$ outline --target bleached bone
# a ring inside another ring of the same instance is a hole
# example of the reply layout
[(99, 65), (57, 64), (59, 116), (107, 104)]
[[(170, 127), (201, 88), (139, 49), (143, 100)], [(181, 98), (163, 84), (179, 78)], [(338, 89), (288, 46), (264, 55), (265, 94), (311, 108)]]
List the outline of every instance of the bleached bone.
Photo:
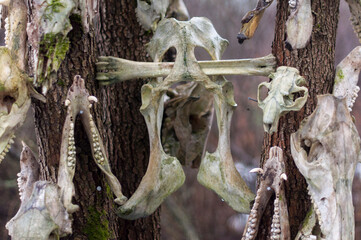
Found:
[(316, 240), (317, 238), (317, 236), (313, 235), (313, 230), (317, 223), (317, 220), (315, 211), (312, 205), (311, 205), (310, 209), (306, 215), (306, 216), (302, 223), (301, 228), (297, 234), (295, 238), (295, 240)]
[(174, 18), (181, 21), (186, 21), (190, 19), (189, 14), (185, 4), (183, 0), (170, 0), (170, 5), (169, 5), (166, 13), (166, 17), (169, 18), (173, 17)]
[(252, 38), (257, 28), (266, 9), (267, 8), (272, 4), (273, 0), (258, 0), (256, 8), (251, 11), (250, 11), (242, 18), (241, 23), (241, 27), (240, 31), (237, 36), (238, 40), (238, 41), (241, 45), (245, 40)]
[(23, 124), (31, 102), (29, 89), (28, 88), (28, 79), (26, 75), (22, 73), (15, 62), (9, 49), (5, 47), (0, 47), (0, 62), (1, 66), (0, 71), (0, 163), (4, 158), (7, 152), (8, 152), (13, 141), (15, 131)]
[(20, 159), (21, 172), (17, 175), (19, 176), (18, 181), (21, 201), (21, 205), (16, 215), (6, 224), (6, 228), (9, 230), (9, 234), (13, 240), (30, 239), (46, 240), (60, 237), (71, 233), (71, 219), (60, 201), (58, 186), (52, 183), (44, 181), (38, 181), (39, 177), (39, 165), (30, 148), (23, 143), (23, 148)]
[[(344, 99), (338, 99), (328, 93), (328, 95), (318, 95), (318, 104), (314, 112), (301, 123), (301, 126), (297, 132), (291, 135), (291, 152), (296, 165), (307, 181), (309, 193), (311, 197), (323, 239), (330, 240), (354, 240), (354, 209), (352, 203), (352, 185), (356, 164), (361, 161), (360, 146), (360, 138)], [(311, 143), (309, 148), (303, 143), (307, 140)]]
[(313, 25), (313, 20), (311, 6), (311, 0), (289, 0), (290, 15), (287, 20), (286, 25), (287, 37), (286, 44), (290, 45), (292, 49), (300, 49), (305, 47), (309, 40), (311, 36)]
[(59, 0), (55, 1), (51, 0), (36, 0), (32, 2), (33, 4), (33, 17), (26, 30), (27, 30), (29, 41), (32, 48), (32, 55), (35, 67), (34, 74), (34, 85), (38, 86), (42, 86), (42, 93), (45, 95), (52, 85), (56, 80), (56, 74), (69, 48), (70, 43), (67, 35), (72, 28), (69, 17), (75, 6), (74, 0)]
[(353, 26), (353, 28), (358, 38), (360, 43), (361, 43), (361, 2), (358, 0), (347, 0), (345, 1), (349, 4), (349, 8), (351, 13), (351, 19), (350, 19)]
[(356, 85), (358, 84), (359, 75), (361, 68), (361, 46), (358, 46), (351, 51), (337, 66), (336, 69), (335, 81), (333, 91), (333, 95), (339, 99), (346, 98), (346, 103), (349, 110), (351, 112), (354, 103), (358, 95), (360, 87)]
[(284, 192), (283, 177), (285, 174), (285, 168), (282, 149), (278, 147), (271, 147), (269, 154), (269, 158), (263, 166), (260, 186), (257, 192), (256, 198), (247, 222), (243, 235), (242, 240), (251, 240), (256, 238), (260, 221), (264, 211), (272, 195), (275, 194), (274, 209), (274, 214), (272, 219), (271, 232), (271, 239), (290, 240), (290, 232), (288, 218), (288, 210)]
[[(98, 71), (96, 79), (102, 84), (106, 85), (132, 79), (154, 77), (167, 77), (173, 70), (174, 66), (174, 62), (139, 62), (113, 57), (100, 57), (96, 67)], [(269, 55), (264, 57), (251, 59), (228, 60), (199, 61), (198, 63), (202, 71), (208, 76), (227, 75), (248, 75), (267, 76), (275, 71), (275, 59), (273, 55)]]
[[(295, 68), (283, 66), (278, 67), (276, 73), (272, 74), (269, 76), (272, 80), (271, 82), (267, 82), (261, 83), (258, 87), (258, 103), (259, 107), (263, 110), (263, 122), (264, 130), (270, 134), (277, 131), (279, 118), (283, 115), (290, 111), (299, 111), (304, 105), (307, 100), (308, 94), (308, 90), (306, 87), (300, 86), (306, 84), (306, 80), (301, 76), (299, 75), (299, 71)], [(269, 89), (268, 96), (263, 100), (261, 100), (260, 91), (263, 86)], [(296, 99), (294, 99), (294, 94), (299, 92), (303, 92), (303, 96)]]
[(92, 154), (96, 164), (105, 175), (111, 189), (116, 196), (115, 202), (118, 204), (122, 204), (126, 201), (126, 197), (121, 193), (121, 186), (118, 180), (113, 174), (100, 136), (89, 109), (90, 105), (89, 96), (92, 101), (95, 97), (90, 97), (88, 92), (85, 87), (84, 81), (78, 74), (74, 79), (73, 83), (68, 92), (67, 99), (70, 103), (67, 107), (68, 110), (63, 129), (58, 177), (58, 184), (61, 190), (61, 199), (68, 213), (72, 213), (78, 209), (78, 206), (71, 203), (73, 197), (75, 193), (73, 179), (75, 171), (76, 157), (76, 153), (74, 137), (74, 128), (76, 117), (80, 113), (81, 120), (90, 143)]
[[(142, 104), (141, 111), (145, 118), (147, 124), (151, 146), (150, 160), (147, 171), (135, 193), (118, 211), (118, 215), (124, 218), (133, 219), (148, 215), (154, 211), (166, 197), (182, 185), (184, 180), (184, 174), (177, 159), (165, 154), (160, 139), (160, 132), (163, 113), (163, 94), (173, 85), (181, 81), (194, 82), (202, 86), (213, 94), (216, 103), (215, 107), (219, 126), (219, 145), (215, 153), (211, 154), (207, 153), (201, 164), (198, 179), (201, 183), (214, 190), (237, 211), (245, 212), (249, 211), (249, 202), (253, 199), (253, 195), (239, 175), (234, 166), (230, 151), (229, 140), (229, 125), (234, 105), (232, 85), (223, 78), (211, 80), (201, 69), (194, 54), (194, 47), (199, 46), (207, 50), (213, 59), (219, 59), (228, 42), (219, 36), (208, 19), (204, 18), (193, 18), (189, 21), (178, 21), (174, 19), (165, 19), (160, 22), (154, 35), (148, 46), (148, 51), (155, 62), (160, 62), (169, 48), (174, 47), (177, 52), (176, 61), (165, 80), (155, 79), (142, 87)], [(98, 70), (106, 70), (108, 63), (98, 64)], [(98, 79), (108, 78), (109, 73), (98, 73)], [(117, 61), (114, 57), (101, 60)], [(214, 164), (218, 169), (214, 170)], [(152, 74), (149, 68), (148, 73)]]

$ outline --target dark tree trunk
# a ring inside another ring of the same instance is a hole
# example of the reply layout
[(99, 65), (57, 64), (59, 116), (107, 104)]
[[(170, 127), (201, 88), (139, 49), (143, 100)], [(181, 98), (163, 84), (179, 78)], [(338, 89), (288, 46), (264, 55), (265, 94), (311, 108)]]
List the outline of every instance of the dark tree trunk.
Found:
[[(310, 115), (317, 105), (316, 95), (331, 93), (333, 85), (335, 72), (334, 62), (335, 50), (336, 34), (339, 12), (339, 0), (326, 1), (320, 0), (312, 0), (312, 10), (314, 22), (312, 35), (309, 44), (303, 49), (291, 51), (287, 50), (285, 46), (286, 35), (285, 24), (289, 14), (287, 0), (279, 0), (277, 6), (277, 11), (275, 29), (275, 36), (272, 49), (273, 53), (276, 57), (278, 66), (285, 65), (295, 67), (299, 70), (301, 75), (305, 77), (308, 82), (309, 93), (309, 97), (305, 107), (298, 112), (291, 112), (280, 118), (278, 131), (272, 135), (265, 134), (261, 162), (262, 165), (268, 157), (270, 147), (277, 146), (283, 148), (286, 165), (286, 173), (288, 177), (286, 184), (286, 195), (289, 213), (291, 233), (291, 239), (295, 238), (299, 227), (305, 216), (310, 206), (310, 201), (307, 191), (307, 184), (295, 165), (290, 152), (290, 135), (297, 131), (300, 123), (306, 116)], [(262, 221), (260, 227), (257, 239), (268, 239), (273, 211), (273, 201), (270, 201)]]
[[(100, 7), (94, 18), (93, 30), (86, 32), (82, 28), (77, 16), (71, 16), (73, 29), (68, 35), (71, 43), (69, 51), (58, 72), (58, 79), (46, 96), (47, 100), (46, 104), (34, 101), (36, 131), (40, 157), (42, 178), (56, 182), (59, 162), (61, 134), (66, 112), (64, 104), (68, 89), (71, 84), (75, 75), (79, 74), (85, 79), (87, 88), (91, 95), (98, 97), (98, 103), (94, 106), (92, 111), (95, 122), (103, 139), (113, 173), (117, 176), (123, 188), (123, 193), (128, 197), (134, 192), (146, 170), (149, 154), (149, 147), (147, 131), (143, 118), (139, 111), (141, 103), (140, 89), (144, 81), (130, 81), (115, 85), (104, 87), (98, 85), (95, 80), (95, 63), (98, 56), (114, 56), (133, 60), (144, 61), (148, 60), (144, 45), (150, 38), (141, 28), (137, 22), (135, 14), (136, 1), (128, 0), (91, 0)], [(116, 216), (115, 211), (117, 207), (113, 201), (113, 195), (103, 175), (92, 159), (89, 143), (79, 120), (75, 124), (76, 131), (75, 136), (77, 156), (76, 171), (74, 179), (76, 193), (73, 202), (80, 206), (80, 210), (74, 214), (73, 235), (66, 239), (159, 239), (160, 228), (158, 211), (150, 217), (134, 221), (125, 221)], [(101, 190), (96, 190), (99, 185)]]

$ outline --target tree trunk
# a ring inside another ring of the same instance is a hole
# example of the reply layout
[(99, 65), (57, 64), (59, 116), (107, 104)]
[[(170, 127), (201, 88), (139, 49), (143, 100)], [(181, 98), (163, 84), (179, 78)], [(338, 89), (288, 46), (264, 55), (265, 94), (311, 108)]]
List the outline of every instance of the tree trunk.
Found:
[[(331, 93), (333, 85), (335, 72), (334, 62), (336, 35), (339, 11), (339, 0), (328, 1), (318, 0), (311, 1), (313, 17), (314, 21), (312, 35), (309, 43), (303, 49), (290, 51), (285, 47), (286, 33), (286, 23), (289, 13), (287, 0), (279, 0), (277, 6), (277, 11), (275, 29), (275, 36), (272, 48), (274, 57), (276, 56), (278, 66), (290, 66), (299, 69), (301, 75), (308, 81), (309, 97), (307, 102), (304, 107), (298, 112), (291, 112), (280, 118), (278, 132), (271, 135), (265, 133), (261, 162), (262, 167), (268, 158), (270, 146), (278, 146), (282, 148), (284, 153), (284, 159), (286, 163), (286, 173), (288, 177), (288, 181), (286, 181), (286, 197), (288, 206), (291, 235), (291, 239), (294, 239), (303, 220), (310, 206), (310, 201), (307, 191), (307, 184), (295, 165), (290, 152), (290, 135), (297, 131), (301, 121), (307, 116), (310, 115), (317, 105), (316, 95)], [(268, 239), (272, 219), (273, 209), (273, 201), (271, 200), (268, 205), (261, 222), (257, 239)]]
[[(95, 63), (98, 56), (112, 56), (141, 61), (148, 60), (144, 45), (150, 38), (141, 28), (136, 19), (135, 13), (136, 1), (130, 0), (87, 0), (88, 6), (99, 6), (93, 21), (93, 28), (88, 32), (83, 29), (78, 15), (71, 15), (71, 22), (73, 29), (69, 34), (70, 46), (68, 53), (57, 74), (57, 82), (47, 94), (47, 104), (34, 100), (33, 104), (42, 178), (48, 180), (56, 182), (59, 164), (61, 133), (66, 114), (66, 109), (64, 105), (68, 89), (72, 83), (75, 75), (79, 74), (84, 78), (90, 94), (98, 97), (98, 103), (94, 105), (92, 113), (104, 143), (113, 172), (122, 184), (124, 194), (129, 197), (135, 190), (145, 172), (149, 156), (149, 147), (147, 129), (142, 116), (139, 111), (141, 104), (140, 89), (144, 81), (130, 81), (115, 85), (105, 87), (99, 86), (95, 80)], [(113, 200), (113, 196), (104, 176), (93, 161), (88, 140), (79, 120), (75, 124), (75, 137), (77, 157), (76, 170), (74, 181), (76, 192), (73, 203), (80, 205), (80, 210), (73, 214), (73, 235), (65, 239), (159, 239), (160, 227), (159, 211), (147, 218), (131, 221), (122, 220), (114, 213), (117, 207)]]

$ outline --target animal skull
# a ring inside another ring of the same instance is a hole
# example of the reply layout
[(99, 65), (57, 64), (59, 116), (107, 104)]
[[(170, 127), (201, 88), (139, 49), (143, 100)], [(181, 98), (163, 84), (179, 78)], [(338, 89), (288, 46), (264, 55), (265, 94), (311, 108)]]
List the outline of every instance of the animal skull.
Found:
[(28, 88), (28, 79), (26, 75), (20, 71), (12, 56), (9, 49), (5, 47), (0, 47), (0, 62), (1, 66), (0, 71), (0, 139), (0, 164), (9, 150), (11, 144), (13, 143), (14, 133), (18, 127), (22, 125), (24, 121), (31, 102), (30, 95)]
[[(305, 79), (299, 75), (299, 71), (295, 68), (283, 66), (278, 67), (276, 73), (272, 74), (269, 77), (273, 80), (269, 83), (261, 83), (258, 87), (258, 103), (259, 107), (263, 110), (263, 120), (264, 130), (270, 134), (277, 131), (279, 118), (283, 115), (290, 111), (299, 111), (304, 105), (307, 100), (308, 94), (308, 90), (306, 87), (300, 86), (306, 83)], [(263, 100), (261, 100), (260, 91), (263, 86), (269, 89), (268, 96)], [(299, 92), (303, 92), (303, 96), (296, 99), (294, 99), (294, 94)]]
[(308, 188), (319, 225), (323, 239), (329, 240), (340, 239), (354, 239), (354, 209), (352, 203), (352, 185), (356, 164), (361, 161), (360, 148), (360, 138), (346, 105), (345, 100), (338, 99), (331, 95), (320, 95), (318, 98), (318, 104), (313, 113), (302, 122), (299, 130), (295, 133), (291, 135), (291, 152), (297, 167), (305, 178), (308, 184)]
[(60, 201), (60, 192), (58, 186), (53, 183), (42, 181), (38, 181), (39, 175), (39, 164), (30, 149), (23, 142), (23, 148), (20, 159), (21, 172), (17, 175), (19, 176), (18, 181), (21, 201), (21, 205), (16, 215), (6, 224), (6, 228), (9, 230), (9, 234), (13, 240), (28, 239), (37, 239), (42, 240), (57, 239), (61, 236), (73, 233), (71, 227), (72, 222), (68, 214)]

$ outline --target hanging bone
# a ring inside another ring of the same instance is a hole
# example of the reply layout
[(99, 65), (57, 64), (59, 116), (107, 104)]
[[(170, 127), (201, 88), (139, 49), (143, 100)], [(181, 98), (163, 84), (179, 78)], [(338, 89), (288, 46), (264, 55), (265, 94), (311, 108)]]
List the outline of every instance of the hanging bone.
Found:
[(305, 47), (309, 40), (311, 36), (313, 25), (313, 20), (311, 6), (311, 0), (289, 0), (290, 15), (286, 23), (286, 27), (287, 35), (286, 45), (288, 45), (288, 48), (295, 49), (300, 49)]
[(32, 47), (32, 60), (35, 66), (34, 85), (38, 86), (42, 86), (42, 93), (45, 95), (52, 85), (56, 80), (56, 74), (69, 48), (70, 43), (67, 35), (72, 28), (69, 17), (75, 6), (74, 0), (36, 0), (31, 3), (34, 5), (35, 13), (33, 18), (27, 27), (27, 31), (30, 44)]
[(358, 38), (360, 43), (361, 43), (361, 2), (358, 0), (347, 0), (345, 1), (349, 4), (349, 8), (351, 13), (351, 19), (350, 19), (353, 26), (353, 28)]
[(256, 238), (260, 221), (264, 211), (272, 195), (275, 194), (274, 207), (274, 214), (272, 219), (271, 232), (271, 239), (288, 240), (290, 239), (288, 216), (288, 211), (284, 189), (284, 182), (287, 178), (285, 172), (285, 168), (282, 149), (278, 147), (271, 147), (269, 154), (269, 158), (264, 165), (263, 168), (257, 168), (250, 171), (253, 172), (257, 172), (261, 175), (260, 180), (260, 186), (257, 192), (256, 198), (247, 222), (243, 235), (242, 240), (251, 240)]
[(74, 134), (74, 126), (77, 115), (80, 114), (82, 123), (90, 143), (92, 155), (97, 165), (105, 175), (111, 189), (116, 196), (115, 202), (118, 204), (122, 204), (126, 201), (126, 197), (121, 193), (121, 185), (111, 171), (111, 168), (106, 155), (104, 147), (97, 128), (90, 112), (93, 103), (97, 102), (96, 97), (90, 96), (88, 92), (85, 88), (84, 80), (79, 76), (75, 76), (73, 83), (68, 92), (65, 104), (67, 108), (67, 114), (63, 129), (61, 148), (59, 172), (58, 173), (58, 184), (61, 190), (61, 198), (64, 205), (68, 212), (71, 213), (75, 212), (78, 208), (78, 206), (71, 203), (73, 197), (75, 193), (73, 179), (75, 171), (76, 157)]
[(245, 40), (250, 39), (252, 38), (259, 24), (266, 9), (267, 8), (272, 4), (273, 0), (258, 0), (256, 8), (251, 11), (250, 11), (242, 18), (241, 23), (241, 27), (240, 31), (237, 36), (238, 40), (238, 41), (241, 45)]
[(318, 98), (318, 104), (314, 112), (301, 123), (301, 126), (297, 132), (291, 135), (291, 152), (296, 165), (301, 173), (305, 178), (308, 185), (308, 189), (316, 216), (321, 232), (318, 237), (327, 240), (354, 240), (354, 210), (352, 202), (352, 184), (357, 162), (361, 162), (360, 147), (360, 138), (347, 107), (344, 99), (338, 99), (331, 95), (320, 95)]
[(18, 181), (21, 203), (21, 205), (17, 213), (6, 225), (12, 240), (33, 239), (42, 240), (55, 239), (59, 239), (60, 236), (64, 236), (72, 233), (71, 226), (72, 223), (70, 217), (60, 201), (60, 192), (58, 186), (52, 183), (44, 181), (39, 181), (39, 164), (28, 146), (23, 143), (23, 149), (21, 153), (20, 161), (21, 171), (18, 175)]
[(336, 69), (335, 84), (334, 82), (333, 95), (340, 99), (346, 98), (346, 103), (349, 110), (351, 112), (354, 103), (358, 95), (360, 88), (357, 84), (358, 84), (359, 75), (361, 68), (361, 46), (359, 46), (354, 49), (337, 65)]
[[(290, 111), (299, 111), (304, 105), (307, 100), (308, 94), (308, 90), (306, 87), (300, 86), (306, 84), (306, 80), (299, 75), (299, 71), (295, 68), (282, 66), (278, 67), (276, 73), (272, 74), (269, 77), (273, 80), (267, 84), (267, 82), (261, 83), (258, 87), (258, 103), (259, 107), (263, 110), (263, 122), (264, 130), (270, 134), (277, 131), (278, 127), (278, 122), (280, 117)], [(260, 95), (261, 95), (260, 91), (263, 86), (269, 89), (268, 96), (262, 101)], [(303, 96), (299, 97), (295, 100), (295, 93), (300, 93), (298, 92), (303, 92)]]
[[(201, 183), (215, 191), (236, 210), (240, 212), (249, 212), (249, 204), (253, 196), (239, 175), (234, 166), (229, 147), (229, 125), (234, 105), (232, 85), (222, 77), (210, 79), (207, 75), (230, 75), (234, 74), (253, 75), (266, 75), (274, 71), (275, 63), (274, 57), (270, 56), (256, 59), (236, 60), (218, 60), (228, 42), (218, 35), (208, 19), (202, 18), (193, 18), (189, 21), (183, 22), (172, 19), (165, 19), (160, 22), (154, 35), (148, 46), (148, 51), (154, 60), (154, 63), (140, 63), (112, 57), (101, 57), (97, 65), (97, 79), (102, 84), (108, 84), (141, 77), (167, 77), (163, 80), (153, 80), (142, 87), (142, 98), (143, 104), (141, 110), (146, 119), (151, 143), (151, 157), (147, 172), (137, 190), (127, 203), (120, 208), (119, 215), (128, 219), (133, 219), (150, 214), (159, 206), (165, 197), (175, 190), (182, 184), (184, 177), (177, 160), (165, 154), (160, 141), (160, 130), (163, 111), (163, 96), (172, 85), (181, 81), (194, 82), (202, 86), (212, 94), (215, 100), (215, 106), (220, 132), (219, 146), (214, 154), (207, 153), (202, 162), (199, 173), (198, 179)], [(164, 182), (172, 182), (168, 179), (160, 177), (162, 167), (165, 163), (165, 159), (169, 159), (177, 167), (172, 170), (173, 175), (179, 176), (173, 184), (164, 186)], [(194, 54), (194, 49), (198, 45), (208, 51), (214, 61), (197, 61)], [(176, 49), (177, 55), (174, 63), (161, 62), (164, 55), (172, 46)], [(188, 101), (197, 101), (196, 97)]]

